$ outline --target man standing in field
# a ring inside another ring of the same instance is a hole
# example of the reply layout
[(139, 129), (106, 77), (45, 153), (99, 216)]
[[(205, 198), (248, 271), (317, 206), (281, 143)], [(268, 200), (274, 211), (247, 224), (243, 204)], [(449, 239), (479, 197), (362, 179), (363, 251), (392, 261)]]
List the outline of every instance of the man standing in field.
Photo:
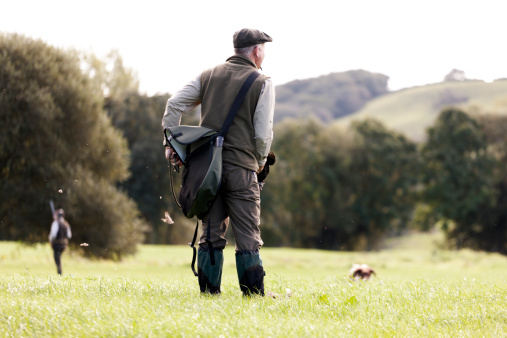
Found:
[[(198, 279), (201, 292), (220, 293), (223, 258), (223, 249), (227, 243), (225, 236), (230, 218), (236, 243), (236, 265), (240, 287), (244, 295), (257, 294), (264, 295), (264, 271), (259, 251), (263, 243), (260, 233), (260, 190), (256, 174), (260, 172), (264, 166), (269, 152), (273, 136), (272, 128), (275, 102), (275, 93), (271, 78), (261, 74), (253, 84), (243, 102), (224, 141), (223, 148), (223, 171), (220, 192), (208, 215), (203, 218), (203, 231), (200, 238), (198, 256)], [(251, 73), (261, 69), (265, 54), (265, 43), (273, 41), (271, 37), (265, 33), (255, 29), (243, 29), (233, 34), (234, 55), (228, 58), (226, 62), (203, 72), (174, 95), (168, 100), (162, 123), (163, 128), (179, 125), (182, 114), (191, 111), (201, 103), (201, 125), (216, 130), (220, 129), (232, 104), (244, 82)], [(206, 227), (210, 227), (211, 239), (216, 264), (212, 265), (206, 241)], [(171, 148), (166, 146), (166, 159), (174, 161), (175, 157)]]
[(64, 215), (63, 209), (59, 209), (54, 212), (53, 218), (54, 220), (52, 224), (49, 236), (49, 241), (51, 245), (54, 252), (54, 258), (57, 269), (58, 274), (61, 275), (62, 273), (61, 260), (61, 255), (66, 248), (68, 244), (68, 240), (72, 237), (71, 229), (69, 223), (65, 220)]

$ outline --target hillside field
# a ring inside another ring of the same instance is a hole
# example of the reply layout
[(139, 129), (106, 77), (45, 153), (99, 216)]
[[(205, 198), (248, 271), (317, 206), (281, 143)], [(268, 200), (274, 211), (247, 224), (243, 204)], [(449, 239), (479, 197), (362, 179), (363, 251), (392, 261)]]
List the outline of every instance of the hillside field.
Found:
[[(505, 336), (507, 332), (507, 258), (496, 254), (467, 251), (449, 251), (438, 249), (438, 234), (423, 234), (392, 240), (388, 245), (389, 249), (377, 252), (338, 252), (281, 248), (264, 248), (261, 252), (267, 274), (265, 284), (272, 297), (241, 297), (235, 270), (233, 246), (226, 248), (222, 293), (219, 297), (200, 296), (197, 281), (190, 270), (191, 248), (181, 246), (141, 246), (137, 255), (118, 262), (88, 260), (67, 251), (63, 257), (63, 277), (57, 277), (49, 245), (27, 247), (13, 242), (0, 242), (0, 337), (86, 337), (90, 336), (171, 337), (197, 336), (206, 337), (257, 337), (416, 336)], [(369, 263), (378, 274), (370, 282), (353, 281), (346, 276), (352, 263)]]
[(456, 106), (468, 110), (478, 106), (483, 112), (499, 114), (507, 114), (507, 80), (499, 80), (489, 83), (481, 81), (445, 82), (401, 90), (380, 96), (370, 101), (360, 110), (343, 118), (336, 120), (336, 124), (346, 127), (351, 121), (369, 117), (379, 120), (389, 128), (401, 132), (413, 140), (419, 141), (425, 138), (426, 128), (432, 125), (441, 110), (448, 106)]

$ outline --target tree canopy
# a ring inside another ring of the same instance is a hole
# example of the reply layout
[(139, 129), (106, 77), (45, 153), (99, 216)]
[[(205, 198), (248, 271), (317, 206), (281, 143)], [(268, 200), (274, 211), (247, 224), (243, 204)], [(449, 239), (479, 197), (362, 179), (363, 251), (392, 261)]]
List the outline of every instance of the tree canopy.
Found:
[(120, 132), (113, 128), (103, 108), (103, 90), (82, 73), (77, 53), (54, 48), (40, 41), (13, 34), (1, 34), (0, 39), (0, 102), (2, 122), (0, 128), (1, 201), (0, 208), (0, 239), (36, 242), (46, 239), (52, 218), (48, 203), (50, 199), (54, 200), (57, 207), (63, 207), (73, 232), (73, 246), (86, 241), (90, 246), (85, 249), (92, 255), (104, 257), (116, 257), (135, 252), (136, 244), (142, 241), (146, 224), (139, 219), (136, 205), (123, 193), (116, 188), (116, 184), (129, 178), (129, 151), (126, 141)]
[(283, 241), (274, 244), (335, 249), (372, 249), (377, 247), (384, 236), (395, 229), (401, 229), (407, 224), (413, 201), (413, 189), (417, 182), (417, 153), (415, 144), (399, 134), (389, 131), (378, 122), (371, 120), (358, 123), (348, 132), (332, 126), (326, 126), (313, 119), (305, 121), (289, 120), (282, 123), (275, 130), (276, 137), (273, 147), (277, 160), (262, 192), (263, 218), (269, 244), (271, 234), (280, 236)]
[(484, 208), (488, 209), (494, 204), (493, 173), (494, 160), (487, 152), (487, 140), (477, 121), (459, 109), (450, 108), (443, 111), (439, 116), (435, 125), (428, 130), (428, 140), (421, 152), (425, 166), (421, 180), (424, 185), (423, 200), (427, 202), (438, 216), (445, 221), (444, 228), (449, 238), (455, 240), (457, 247), (468, 246), (474, 241), (471, 230), (478, 224), (480, 211)]
[[(93, 55), (84, 55), (86, 73), (95, 84), (105, 92), (104, 108), (113, 126), (122, 133), (126, 140), (130, 151), (130, 164), (128, 169), (131, 174), (120, 186), (138, 206), (142, 218), (151, 225), (146, 237), (146, 243), (182, 244), (187, 242), (192, 233), (193, 223), (185, 218), (179, 210), (173, 199), (170, 187), (169, 164), (165, 158), (162, 144), (163, 136), (161, 125), (161, 119), (170, 94), (162, 94), (151, 96), (140, 94), (138, 90), (138, 81), (135, 72), (124, 65), (121, 55), (116, 51), (112, 51), (104, 59), (100, 59)], [(198, 116), (194, 111), (182, 116), (183, 123), (198, 125), (199, 121)], [(166, 211), (176, 224), (169, 224), (163, 221)], [(177, 175), (173, 175), (175, 187), (179, 187), (181, 178)]]
[[(371, 98), (382, 95), (384, 100), (393, 99), (396, 94), (386, 95), (387, 76), (361, 71), (350, 71), (307, 81), (295, 81), (277, 88), (277, 122), (272, 149), (278, 157), (262, 191), (262, 231), (265, 244), (338, 250), (370, 250), (378, 248), (385, 236), (399, 233), (412, 224), (426, 230), (440, 222), (450, 244), (507, 254), (507, 118), (499, 115), (473, 116), (458, 108), (448, 108), (441, 111), (424, 140), (417, 144), (375, 119), (370, 118), (348, 124), (326, 123), (336, 117), (357, 110)], [(0, 196), (0, 240), (17, 240), (30, 243), (46, 241), (52, 219), (48, 202), (53, 199), (58, 207), (64, 207), (73, 232), (72, 245), (89, 244), (79, 250), (94, 256), (112, 258), (135, 252), (136, 244), (143, 242), (145, 234), (147, 243), (182, 244), (191, 238), (193, 223), (182, 216), (172, 199), (169, 178), (169, 166), (163, 155), (161, 117), (169, 94), (149, 96), (138, 93), (139, 82), (135, 72), (125, 67), (119, 52), (113, 51), (104, 59), (52, 47), (39, 40), (7, 34), (0, 35)], [(443, 105), (460, 105), (465, 97), (439, 88), (437, 100), (425, 100), (437, 110)], [(413, 99), (399, 104), (406, 118), (414, 119)], [(184, 116), (183, 124), (199, 124), (197, 111)], [(390, 105), (380, 105), (381, 114), (400, 116)], [(176, 224), (163, 223), (165, 211), (169, 213)], [(479, 88), (477, 83), (462, 83), (464, 88)], [(177, 192), (181, 177), (176, 175), (174, 184)], [(505, 84), (498, 83), (494, 88), (500, 92)]]

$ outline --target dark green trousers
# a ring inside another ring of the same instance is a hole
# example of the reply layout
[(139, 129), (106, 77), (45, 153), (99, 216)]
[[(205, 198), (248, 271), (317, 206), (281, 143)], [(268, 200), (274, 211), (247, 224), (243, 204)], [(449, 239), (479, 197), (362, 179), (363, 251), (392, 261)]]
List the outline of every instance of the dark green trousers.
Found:
[[(201, 292), (220, 293), (220, 289), (223, 261), (223, 249), (227, 243), (225, 236), (230, 218), (236, 245), (236, 265), (240, 287), (244, 295), (259, 294), (264, 295), (264, 271), (259, 253), (259, 249), (263, 244), (260, 234), (260, 191), (256, 174), (250, 170), (228, 163), (223, 163), (223, 171), (220, 192), (209, 213), (203, 220), (203, 230), (199, 241), (198, 264), (198, 276)], [(211, 265), (211, 257), (207, 246), (208, 234), (208, 226), (210, 231), (209, 239), (215, 249), (213, 255), (215, 259), (215, 265)]]

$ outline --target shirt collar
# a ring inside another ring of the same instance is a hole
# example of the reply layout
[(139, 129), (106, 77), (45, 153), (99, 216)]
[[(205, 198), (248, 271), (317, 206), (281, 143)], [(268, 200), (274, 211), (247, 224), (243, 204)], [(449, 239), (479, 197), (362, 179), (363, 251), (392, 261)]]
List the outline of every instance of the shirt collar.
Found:
[(249, 65), (257, 69), (257, 67), (252, 60), (251, 60), (246, 56), (239, 54), (235, 54), (227, 59), (226, 62), (230, 62), (236, 64)]

